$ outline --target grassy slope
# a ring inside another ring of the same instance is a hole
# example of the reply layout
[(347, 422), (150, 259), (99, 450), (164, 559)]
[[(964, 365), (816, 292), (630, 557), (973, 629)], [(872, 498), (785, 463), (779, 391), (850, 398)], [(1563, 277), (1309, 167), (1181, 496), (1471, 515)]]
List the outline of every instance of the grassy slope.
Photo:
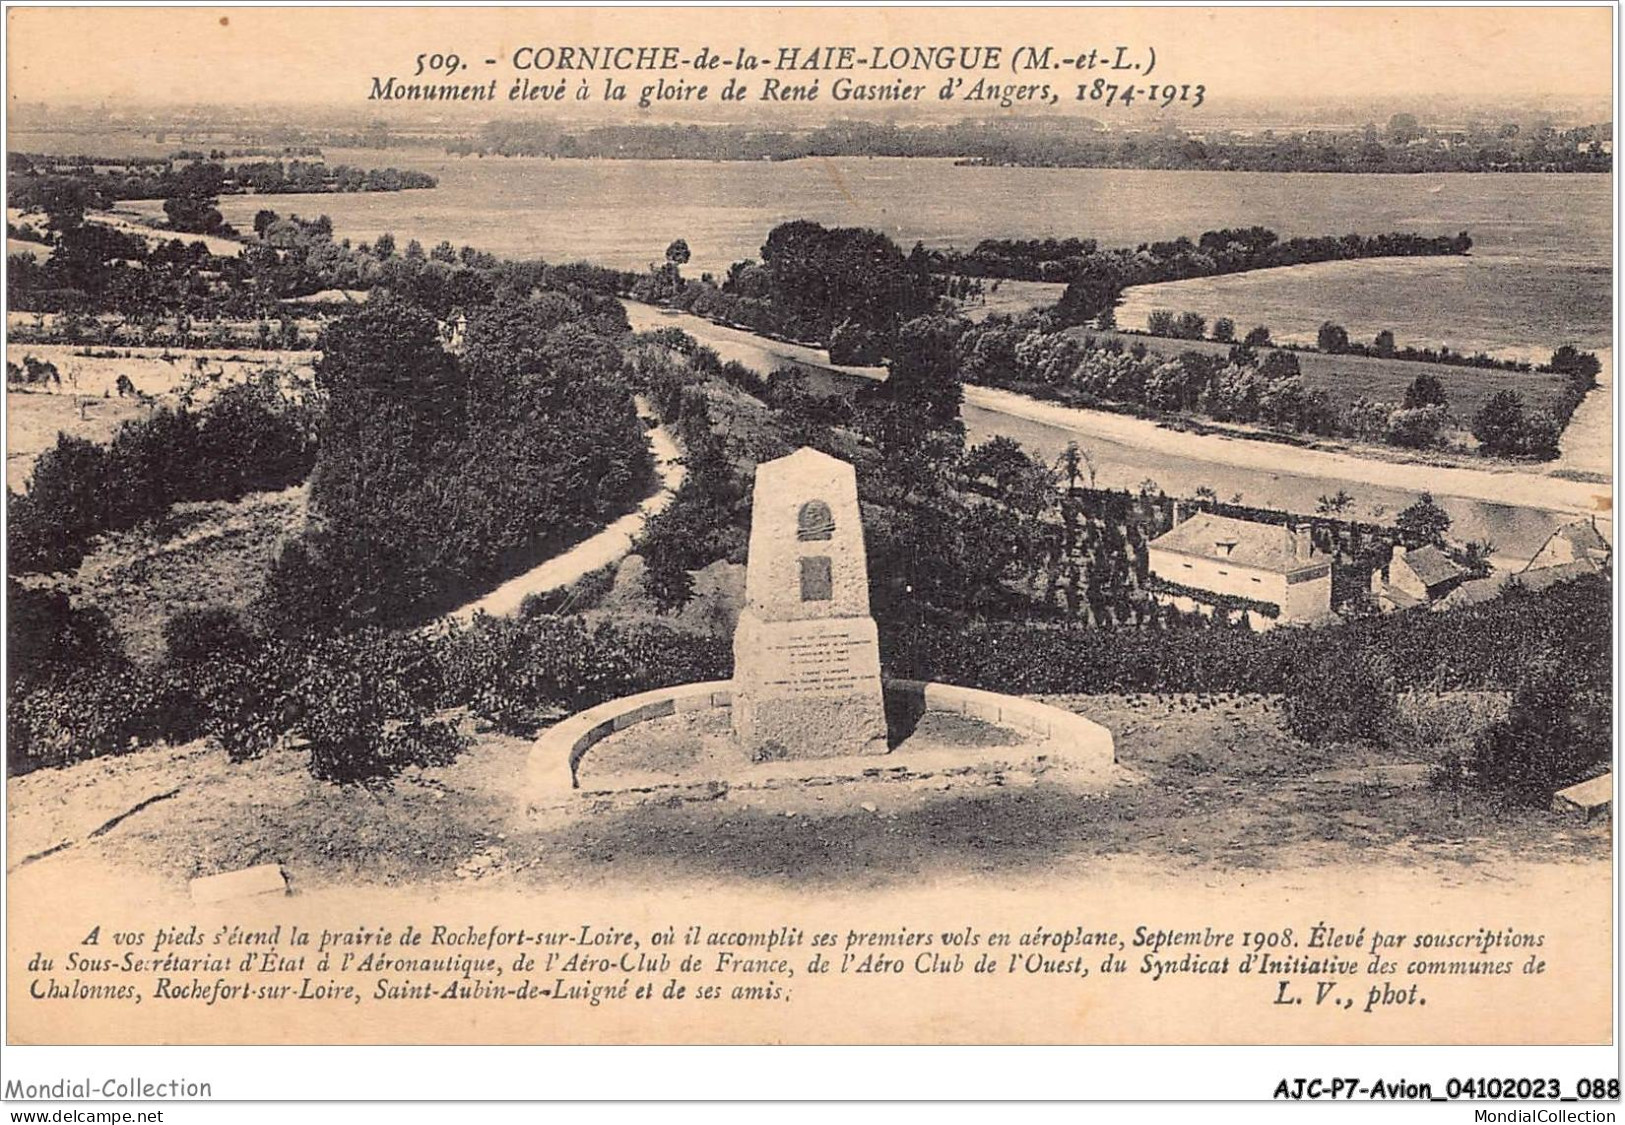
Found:
[(79, 604), (95, 606), (107, 613), (132, 658), (142, 661), (154, 661), (163, 655), (162, 627), (166, 619), (184, 610), (221, 606), (245, 609), (261, 590), (267, 570), (283, 539), (304, 526), (308, 488), (302, 485), (281, 492), (251, 494), (237, 503), (209, 502), (178, 504), (162, 522), (107, 536), (64, 584)]

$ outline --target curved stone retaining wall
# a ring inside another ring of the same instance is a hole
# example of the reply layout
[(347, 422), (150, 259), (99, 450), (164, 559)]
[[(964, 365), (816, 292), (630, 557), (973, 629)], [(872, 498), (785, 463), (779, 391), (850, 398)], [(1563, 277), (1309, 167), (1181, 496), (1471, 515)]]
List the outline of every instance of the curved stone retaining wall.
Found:
[[(612, 700), (569, 717), (540, 734), (529, 756), (530, 792), (536, 803), (556, 800), (579, 788), (579, 765), (593, 746), (611, 734), (641, 722), (687, 712), (729, 708), (733, 699), (732, 681), (712, 681), (659, 689)], [(1043, 741), (1045, 752), (1064, 764), (1099, 768), (1115, 763), (1114, 743), (1110, 731), (1087, 718), (1035, 700), (934, 682), (889, 679), (883, 682), (889, 710), (958, 714), (1023, 731)]]

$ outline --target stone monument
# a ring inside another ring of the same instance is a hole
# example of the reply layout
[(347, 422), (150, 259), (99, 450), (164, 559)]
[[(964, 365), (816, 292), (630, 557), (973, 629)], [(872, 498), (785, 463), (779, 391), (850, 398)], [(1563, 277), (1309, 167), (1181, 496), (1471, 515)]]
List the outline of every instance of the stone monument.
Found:
[(735, 634), (732, 721), (734, 735), (754, 761), (887, 752), (877, 628), (869, 609), (866, 559), (853, 465), (807, 447), (758, 466), (755, 477), (746, 579), (746, 602)]

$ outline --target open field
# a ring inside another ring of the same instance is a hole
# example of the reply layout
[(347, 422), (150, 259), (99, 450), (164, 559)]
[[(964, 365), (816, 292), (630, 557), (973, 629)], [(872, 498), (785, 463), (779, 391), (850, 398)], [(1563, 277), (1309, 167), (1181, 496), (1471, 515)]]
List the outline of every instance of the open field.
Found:
[[(220, 256), (238, 256), (245, 250), (245, 243), (215, 236), (162, 229), (157, 226), (165, 221), (161, 201), (151, 201), (155, 209), (144, 206), (150, 201), (138, 201), (143, 206), (135, 207), (116, 206), (110, 211), (94, 211), (87, 213), (86, 220), (142, 237), (153, 244), (179, 239), (189, 245), (199, 241), (205, 243), (211, 253)], [(30, 213), (14, 208), (7, 208), (8, 222), (17, 224), (28, 223), (43, 232), (48, 218), (42, 213)], [(8, 253), (15, 252), (14, 246), (30, 247), (37, 256), (49, 256), (51, 247), (30, 243), (18, 243), (8, 239)]]
[(60, 432), (105, 445), (124, 422), (147, 416), (149, 409), (133, 399), (91, 397), (60, 393), (27, 393), (9, 390), (6, 395), (6, 480), (8, 488), (19, 491), (25, 488), (38, 455), (55, 444)]
[(1057, 303), (1066, 288), (1065, 284), (1011, 279), (984, 278), (982, 282), (984, 290), (980, 303), (963, 305), (957, 310), (972, 322), (979, 322), (996, 313), (1013, 317)]
[(1369, 343), (1381, 329), (1392, 330), (1399, 346), (1448, 347), (1463, 353), (1485, 352), (1499, 358), (1544, 362), (1563, 343), (1589, 350), (1611, 347), (1611, 294), (1608, 265), (1528, 260), (1519, 255), (1474, 255), (1462, 257), (1391, 258), (1319, 263), (1128, 288), (1116, 313), (1120, 326), (1142, 331), (1152, 309), (1200, 313), (1210, 322), (1223, 315), (1235, 320), (1238, 338), (1257, 325), (1267, 326), (1279, 342), (1313, 344), (1320, 325), (1329, 320), (1344, 327), (1353, 341)]
[[(1314, 352), (1295, 352), (1306, 384), (1310, 389), (1325, 391), (1338, 406), (1345, 406), (1362, 396), (1379, 402), (1402, 403), (1405, 390), (1419, 374), (1430, 374), (1444, 385), (1450, 411), (1466, 429), (1477, 410), (1497, 392), (1508, 388), (1522, 394), (1527, 408), (1549, 407), (1567, 383), (1563, 376), (1349, 355), (1335, 356)], [(1125, 333), (1108, 333), (1071, 329), (1073, 336), (1120, 337), (1126, 344), (1143, 343), (1153, 351), (1170, 357), (1192, 350), (1212, 355), (1226, 355), (1232, 345), (1210, 341), (1182, 340)]]

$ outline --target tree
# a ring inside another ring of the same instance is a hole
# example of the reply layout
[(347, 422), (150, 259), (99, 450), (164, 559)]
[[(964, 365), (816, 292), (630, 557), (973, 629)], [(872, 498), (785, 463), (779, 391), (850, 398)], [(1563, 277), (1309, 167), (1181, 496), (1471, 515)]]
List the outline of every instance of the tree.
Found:
[(1222, 316), (1215, 319), (1211, 332), (1212, 339), (1221, 342), (1230, 342), (1234, 340), (1235, 332), (1235, 324), (1231, 318)]
[(1472, 431), (1485, 452), (1498, 455), (1514, 455), (1523, 451), (1525, 432), (1524, 407), (1522, 397), (1513, 390), (1502, 390), (1493, 395), (1473, 417)]
[(1352, 504), (1354, 499), (1345, 489), (1339, 489), (1335, 494), (1319, 496), (1317, 503), (1317, 512), (1324, 515), (1340, 515), (1348, 510)]
[(1056, 307), (1057, 316), (1067, 325), (1077, 325), (1093, 321), (1106, 328), (1101, 318), (1111, 317), (1115, 323), (1114, 309), (1121, 297), (1123, 285), (1122, 278), (1113, 270), (1092, 260), (1070, 280)]
[(1416, 501), (1398, 513), (1395, 522), (1396, 529), (1414, 545), (1442, 545), (1453, 520), (1435, 502), (1430, 492), (1423, 492)]
[(1405, 392), (1403, 403), (1405, 409), (1429, 406), (1447, 406), (1447, 400), (1443, 385), (1439, 379), (1430, 373), (1424, 372), (1417, 375)]
[(1421, 137), (1422, 133), (1417, 117), (1409, 113), (1396, 113), (1390, 117), (1387, 128), (1387, 138), (1392, 143), (1402, 145)]
[(1396, 343), (1394, 334), (1391, 330), (1385, 329), (1378, 332), (1373, 342), (1373, 351), (1380, 357), (1386, 358), (1391, 356), (1395, 353)]
[(163, 206), (170, 228), (178, 231), (207, 234), (219, 233), (224, 227), (223, 217), (215, 205), (215, 199), (211, 196), (180, 194), (165, 199)]
[(1348, 351), (1349, 339), (1347, 331), (1342, 327), (1328, 321), (1322, 324), (1317, 334), (1317, 347), (1321, 352), (1334, 355)]
[(901, 406), (921, 409), (930, 429), (950, 429), (958, 427), (963, 388), (957, 372), (956, 347), (960, 326), (958, 320), (933, 315), (909, 321), (900, 329), (884, 387), (887, 398)]
[(1186, 311), (1180, 315), (1175, 325), (1174, 334), (1181, 339), (1194, 340), (1201, 340), (1205, 334), (1206, 326), (1205, 318), (1198, 313)]
[(1563, 345), (1554, 352), (1545, 370), (1560, 374), (1576, 377), (1578, 382), (1587, 389), (1595, 385), (1595, 380), (1601, 369), (1600, 361), (1594, 353), (1580, 353), (1573, 345)]
[(691, 252), (686, 240), (679, 238), (671, 242), (665, 250), (665, 260), (674, 266), (679, 267), (688, 263), (691, 257)]
[(1271, 346), (1271, 332), (1266, 326), (1256, 326), (1249, 331), (1244, 339), (1245, 346), (1256, 349)]

